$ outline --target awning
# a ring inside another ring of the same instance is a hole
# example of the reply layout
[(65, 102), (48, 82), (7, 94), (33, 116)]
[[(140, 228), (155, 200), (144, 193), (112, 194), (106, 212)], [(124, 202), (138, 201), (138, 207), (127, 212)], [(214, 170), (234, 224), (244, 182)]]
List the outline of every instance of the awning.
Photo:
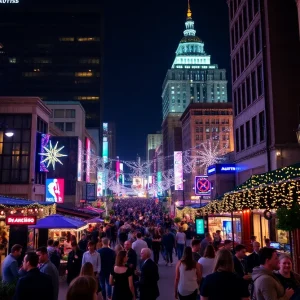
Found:
[(38, 220), (36, 225), (32, 226), (30, 226), (30, 228), (43, 229), (77, 229), (81, 227), (86, 226), (86, 224), (84, 221), (71, 218), (60, 215), (52, 215), (39, 220)]
[(85, 222), (89, 224), (90, 223), (100, 223), (104, 222), (104, 220), (99, 218), (91, 218), (93, 219), (85, 220)]

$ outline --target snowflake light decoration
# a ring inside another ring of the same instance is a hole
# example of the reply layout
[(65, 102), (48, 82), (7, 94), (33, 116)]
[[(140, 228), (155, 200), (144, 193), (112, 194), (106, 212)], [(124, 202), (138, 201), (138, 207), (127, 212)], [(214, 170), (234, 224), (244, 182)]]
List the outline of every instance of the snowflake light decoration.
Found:
[(197, 151), (197, 162), (200, 167), (204, 168), (204, 170), (205, 174), (208, 166), (216, 164), (222, 161), (223, 161), (222, 155), (226, 154), (225, 153), (225, 149), (224, 148), (220, 149), (219, 145), (219, 141), (215, 141), (209, 140), (207, 142), (202, 144), (202, 149), (199, 151)]
[(47, 169), (50, 165), (51, 164), (53, 168), (53, 170), (55, 170), (55, 165), (56, 163), (60, 163), (62, 166), (63, 164), (60, 159), (62, 157), (66, 157), (67, 155), (60, 153), (64, 146), (58, 148), (58, 143), (57, 141), (54, 147), (52, 147), (51, 139), (50, 142), (49, 148), (46, 147), (48, 146), (44, 146), (43, 149), (47, 152), (41, 153), (38, 154), (45, 157), (41, 162), (42, 163), (47, 163)]

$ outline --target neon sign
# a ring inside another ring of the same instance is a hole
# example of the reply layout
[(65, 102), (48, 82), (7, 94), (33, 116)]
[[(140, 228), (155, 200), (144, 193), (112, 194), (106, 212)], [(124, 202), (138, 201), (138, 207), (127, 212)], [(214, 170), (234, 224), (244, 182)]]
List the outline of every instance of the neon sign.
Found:
[(19, 2), (19, 0), (0, 0), (0, 4), (18, 4)]
[(58, 179), (54, 178), (56, 179), (46, 179), (46, 202), (61, 203), (65, 202), (64, 201), (64, 179)]
[(86, 166), (86, 182), (90, 182), (91, 163), (91, 148), (90, 139), (86, 138), (86, 161), (87, 159)]
[(236, 164), (215, 164), (217, 165), (213, 165), (207, 168), (207, 173), (208, 175), (219, 174), (230, 173), (234, 173), (236, 172), (238, 168), (234, 165)]
[(211, 184), (209, 180), (208, 181), (208, 176), (195, 176), (195, 194), (199, 196), (206, 196), (211, 195)]
[(21, 216), (13, 216), (11, 217), (6, 217), (6, 224), (9, 225), (35, 225), (37, 220), (36, 216), (29, 217)]

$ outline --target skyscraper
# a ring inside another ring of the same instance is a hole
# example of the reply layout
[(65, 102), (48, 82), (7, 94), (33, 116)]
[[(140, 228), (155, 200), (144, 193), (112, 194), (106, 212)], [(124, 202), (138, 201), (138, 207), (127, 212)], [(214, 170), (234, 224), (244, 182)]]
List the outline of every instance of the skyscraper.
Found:
[(0, 13), (0, 79), (1, 83), (0, 92), (1, 96), (39, 96), (42, 100), (53, 101), (80, 101), (86, 112), (86, 127), (101, 128), (102, 54), (103, 37), (102, 32), (102, 6), (101, 1), (95, 0), (47, 0), (43, 1), (35, 0), (27, 0), (16, 3), (2, 3)]
[(299, 150), (295, 132), (300, 120), (299, 98), (300, 90), (299, 82), (300, 59), (299, 55), (300, 51), (298, 21), (296, 4), (294, 0), (287, 0), (283, 2), (279, 0), (244, 0), (240, 1), (228, 0), (229, 5), (232, 73), (234, 120), (235, 158), (238, 166), (237, 183), (242, 183), (252, 175), (266, 172), (292, 164), (299, 161)]
[[(176, 56), (171, 67), (167, 72), (163, 85), (162, 98), (162, 102), (163, 122), (162, 126), (163, 136), (163, 149), (165, 157), (170, 157), (176, 151), (182, 150), (181, 136), (177, 130), (181, 128), (180, 117), (190, 103), (205, 103), (228, 102), (227, 91), (226, 69), (218, 69), (218, 65), (212, 64), (210, 55), (205, 52), (204, 47), (204, 43), (196, 34), (196, 32), (189, 2), (188, 7), (187, 16), (185, 24), (184, 37), (182, 38), (176, 51)], [(165, 169), (169, 169), (173, 168), (173, 159), (165, 159)]]

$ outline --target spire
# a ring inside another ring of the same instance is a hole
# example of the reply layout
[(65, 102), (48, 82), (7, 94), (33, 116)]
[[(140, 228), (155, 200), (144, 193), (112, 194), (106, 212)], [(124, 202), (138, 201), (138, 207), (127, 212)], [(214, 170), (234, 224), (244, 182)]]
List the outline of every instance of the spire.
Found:
[(190, 7), (190, 0), (188, 0), (188, 8), (187, 15), (187, 19), (191, 19), (192, 17), (192, 13)]

